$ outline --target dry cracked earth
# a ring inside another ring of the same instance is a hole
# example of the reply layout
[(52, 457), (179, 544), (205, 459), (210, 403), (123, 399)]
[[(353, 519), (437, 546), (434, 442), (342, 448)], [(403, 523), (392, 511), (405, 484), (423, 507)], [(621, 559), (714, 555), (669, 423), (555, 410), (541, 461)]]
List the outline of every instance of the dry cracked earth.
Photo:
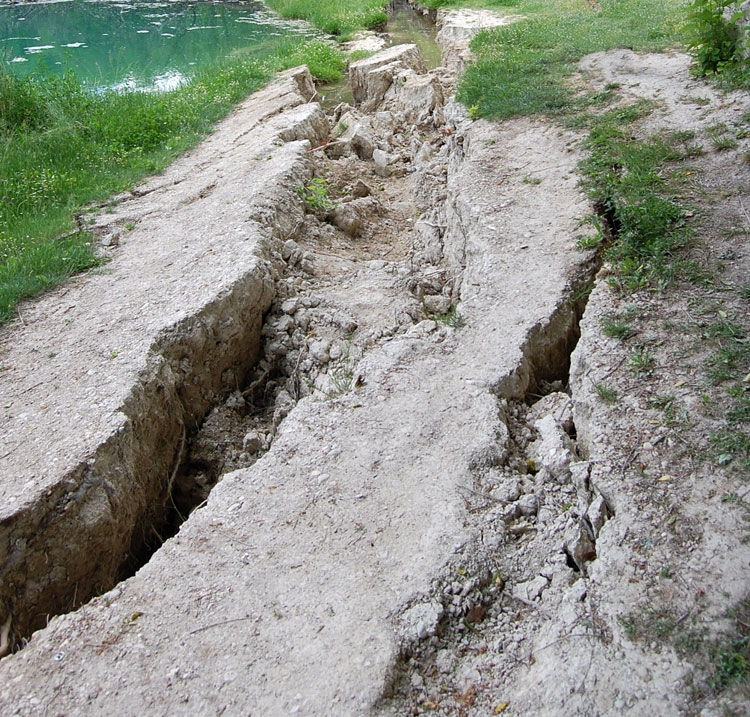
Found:
[[(664, 129), (691, 131), (704, 147), (684, 168), (697, 240), (684, 251), (718, 278), (698, 284), (685, 279), (668, 292), (621, 293), (594, 252), (575, 248), (593, 209), (578, 183), (583, 135), (541, 120), (472, 121), (450, 96), (465, 43), (466, 16), (442, 15), (445, 67), (427, 72), (415, 46), (396, 46), (351, 65), (354, 104), (323, 111), (306, 70), (291, 71), (246, 101), (202, 146), (92, 218), (107, 264), (19, 310), (19, 321), (0, 332), (2, 411), (0, 561), (0, 704), (3, 714), (632, 715), (747, 714), (748, 688), (723, 677), (748, 634), (747, 472), (738, 457), (711, 457), (711, 436), (720, 424), (723, 388), (705, 377), (717, 316), (737, 332), (748, 329), (746, 292), (749, 260), (746, 137), (730, 148), (715, 146), (716, 126), (739, 127), (750, 107), (745, 94), (724, 94), (690, 77), (687, 56), (613, 52), (584, 58), (578, 72), (588, 87), (617, 87), (616, 102), (655, 100), (656, 108), (636, 129), (644, 138)], [(608, 319), (626, 316), (629, 330), (615, 339), (605, 330)]]

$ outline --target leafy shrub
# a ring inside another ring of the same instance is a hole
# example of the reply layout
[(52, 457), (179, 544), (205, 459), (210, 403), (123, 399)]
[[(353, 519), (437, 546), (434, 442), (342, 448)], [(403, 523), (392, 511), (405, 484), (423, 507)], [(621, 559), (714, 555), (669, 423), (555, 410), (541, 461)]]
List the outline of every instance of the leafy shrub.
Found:
[(688, 30), (689, 36), (688, 47), (696, 59), (696, 72), (701, 75), (720, 73), (741, 60), (743, 47), (741, 21), (744, 14), (740, 9), (740, 0), (695, 0), (689, 11), (688, 18)]
[(313, 212), (324, 212), (334, 207), (334, 203), (329, 195), (328, 186), (325, 180), (321, 178), (313, 178), (305, 187), (298, 187), (297, 191), (309, 210)]

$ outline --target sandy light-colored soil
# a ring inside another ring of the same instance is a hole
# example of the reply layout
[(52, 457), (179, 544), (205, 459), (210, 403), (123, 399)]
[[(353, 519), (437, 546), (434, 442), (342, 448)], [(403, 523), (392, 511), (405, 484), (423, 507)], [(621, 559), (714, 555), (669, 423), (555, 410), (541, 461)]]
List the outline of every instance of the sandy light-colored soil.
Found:
[[(666, 293), (618, 294), (607, 281), (612, 269), (575, 246), (591, 208), (577, 181), (582, 136), (538, 120), (473, 121), (448, 97), (454, 78), (444, 67), (426, 74), (414, 47), (390, 48), (354, 66), (356, 107), (340, 106), (326, 116), (314, 101), (307, 73), (292, 73), (248, 100), (195, 152), (97, 218), (95, 227), (111, 259), (105, 270), (21, 308), (23, 319), (0, 336), (4, 444), (0, 549), (2, 647), (15, 652), (0, 662), (2, 714), (274, 714), (619, 715), (745, 714), (748, 702), (741, 684), (720, 691), (710, 684), (714, 647), (734, 625), (726, 613), (747, 599), (750, 550), (746, 544), (745, 473), (738, 458), (718, 466), (707, 454), (721, 414), (707, 405), (723, 401), (722, 386), (707, 384), (701, 330), (718, 311), (749, 329), (742, 294), (722, 290), (747, 284), (747, 165), (739, 161), (745, 144), (719, 152), (707, 139), (716, 122), (736, 126), (750, 107), (745, 94), (723, 95), (690, 77), (688, 57), (619, 51), (585, 58), (579, 70), (588, 87), (618, 83), (619, 102), (656, 98), (658, 106), (637, 130), (645, 137), (665, 127), (693, 131), (708, 151), (689, 160), (697, 242), (687, 252), (720, 273), (721, 285), (680, 284)], [(602, 318), (627, 311), (636, 337), (622, 342), (604, 336)], [(647, 372), (633, 372), (629, 363), (636, 338), (655, 358)], [(669, 392), (674, 412), (668, 421), (653, 399)], [(608, 405), (596, 390), (605, 383), (620, 400)]]

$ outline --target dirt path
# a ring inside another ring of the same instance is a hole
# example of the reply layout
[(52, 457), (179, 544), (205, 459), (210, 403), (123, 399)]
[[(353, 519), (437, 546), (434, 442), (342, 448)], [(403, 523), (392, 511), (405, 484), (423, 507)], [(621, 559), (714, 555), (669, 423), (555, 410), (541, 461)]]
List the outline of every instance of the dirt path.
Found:
[[(700, 462), (680, 445), (709, 430), (697, 411), (689, 433), (654, 426), (651, 398), (664, 388), (634, 381), (627, 369), (628, 347), (603, 337), (599, 318), (636, 302), (664, 369), (653, 377), (694, 407), (701, 361), (668, 341), (661, 317), (689, 310), (690, 293), (622, 299), (601, 279), (585, 305), (597, 258), (574, 248), (590, 206), (577, 185), (580, 137), (539, 121), (473, 122), (447, 96), (454, 78), (443, 69), (426, 74), (414, 47), (399, 47), (354, 64), (355, 107), (340, 106), (325, 118), (304, 73), (293, 73), (251, 98), (196, 151), (95, 221), (112, 258), (105, 271), (24, 307), (24, 322), (1, 335), (4, 455), (0, 614), (11, 643), (24, 648), (0, 662), (3, 714), (422, 714), (710, 714), (718, 704), (742, 709), (742, 696), (702, 689), (701, 663), (637, 620), (669, 611), (675, 635), (704, 629), (704, 653), (726, 609), (746, 596), (748, 550), (742, 539), (743, 502), (728, 511), (721, 496), (740, 493), (741, 471)], [(748, 109), (743, 95), (721, 97), (689, 80), (684, 56), (644, 58), (624, 53), (588, 58), (581, 67), (591, 83), (620, 82), (622, 97), (655, 94), (665, 103), (641, 130), (695, 123), (682, 98), (700, 91), (728, 123)], [(743, 174), (725, 200), (727, 221), (742, 220)], [(604, 405), (595, 388), (607, 379), (627, 398), (618, 406)], [(739, 259), (729, 279), (742, 282), (745, 256), (733, 234)], [(705, 168), (726, 167), (729, 155), (708, 155)], [(691, 127), (705, 133), (715, 114)]]

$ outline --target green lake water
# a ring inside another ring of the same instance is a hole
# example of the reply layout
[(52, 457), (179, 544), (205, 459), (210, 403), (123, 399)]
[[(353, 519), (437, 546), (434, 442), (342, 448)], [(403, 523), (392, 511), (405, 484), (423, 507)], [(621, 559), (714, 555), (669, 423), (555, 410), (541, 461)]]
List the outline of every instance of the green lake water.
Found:
[(69, 0), (65, 1), (14, 5), (0, 2), (0, 60), (5, 69), (22, 76), (37, 72), (57, 75), (69, 70), (89, 86), (123, 89), (172, 90), (198, 68), (237, 53), (265, 53), (285, 38), (316, 35), (307, 25), (282, 20), (260, 2), (186, 2), (179, 0), (164, 2), (114, 2)]

